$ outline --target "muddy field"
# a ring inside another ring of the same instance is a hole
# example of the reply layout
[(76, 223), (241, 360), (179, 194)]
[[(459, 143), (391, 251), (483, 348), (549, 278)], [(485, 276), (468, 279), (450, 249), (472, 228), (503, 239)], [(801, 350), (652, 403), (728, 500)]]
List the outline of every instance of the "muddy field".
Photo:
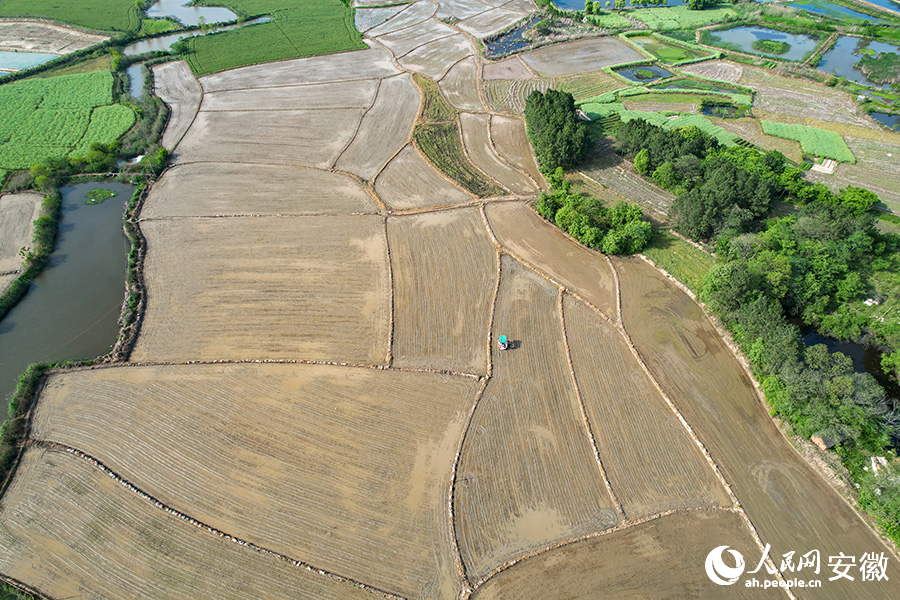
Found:
[(423, 22), (407, 28), (396, 30), (375, 38), (381, 43), (388, 47), (396, 57), (401, 57), (422, 45), (429, 42), (455, 34), (456, 30), (434, 19), (429, 19)]
[(173, 150), (179, 143), (191, 125), (201, 104), (202, 90), (185, 61), (176, 61), (153, 66), (151, 70), (154, 84), (154, 93), (164, 101), (170, 108), (170, 115), (161, 142), (162, 146)]
[(81, 50), (105, 41), (109, 38), (103, 35), (91, 34), (69, 27), (29, 21), (0, 21), (0, 51), (14, 52), (18, 51), (55, 54), (62, 55)]
[(211, 359), (284, 359), (337, 360), (371, 364), (383, 363), (387, 352), (389, 315), (389, 285), (383, 219), (375, 216), (324, 216), (320, 217), (264, 217), (144, 221), (141, 226), (149, 246), (145, 266), (148, 289), (148, 309), (132, 359), (136, 361), (177, 361)]
[[(414, 596), (429, 588), (437, 596), (450, 597), (455, 586), (446, 505), (451, 467), (464, 420), (474, 400), (478, 382), (469, 378), (315, 365), (196, 365), (188, 366), (107, 369), (69, 374), (51, 379), (35, 421), (35, 437), (78, 448), (91, 455), (147, 493), (205, 523), (253, 543), (404, 596)], [(120, 444), (122, 434), (130, 440), (127, 448)]]
[[(849, 505), (800, 457), (772, 422), (745, 372), (698, 305), (657, 271), (639, 259), (614, 260), (621, 280), (624, 325), (637, 349), (668, 396), (681, 411), (720, 468), (765, 544), (772, 544), (772, 557), (794, 550), (799, 554), (818, 548), (823, 557), (843, 553), (861, 557), (864, 552), (881, 551), (883, 545)], [(866, 588), (844, 581), (834, 581), (810, 595), (794, 590), (800, 598), (857, 598), (890, 597), (890, 583), (869, 581)], [(888, 563), (888, 578), (900, 578), (900, 567), (895, 560)]]
[(640, 60), (646, 58), (621, 39), (611, 37), (589, 38), (549, 45), (522, 54), (520, 58), (534, 70), (542, 75), (562, 75), (579, 72), (597, 70), (604, 66)]
[(494, 350), (494, 372), (473, 417), (460, 462), (456, 507), (461, 554), (471, 576), (476, 580), (507, 561), (554, 542), (616, 525), (615, 507), (603, 483), (578, 406), (578, 401), (567, 363), (559, 310), (557, 288), (507, 256), (503, 260), (499, 298), (493, 336), (508, 335), (513, 347), (507, 351)]
[(268, 88), (227, 90), (218, 92), (208, 92), (204, 94), (201, 111), (245, 111), (307, 109), (350, 108), (368, 109), (373, 105), (378, 87), (378, 79), (369, 80), (301, 85), (281, 86)]
[(495, 33), (503, 30), (527, 16), (527, 12), (520, 10), (513, 10), (503, 7), (493, 9), (485, 12), (465, 19), (456, 24), (458, 27), (477, 38), (483, 38)]
[(425, 368), (458, 371), (483, 375), (487, 372), (489, 325), (497, 277), (497, 260), (495, 251), (477, 208), (472, 208), (388, 219), (388, 228), (394, 276), (394, 364), (399, 367)]
[[(22, 258), (19, 254), (21, 248), (30, 246), (32, 237), (34, 220), (40, 216), (42, 195), (35, 193), (0, 194), (0, 275), (18, 271), (22, 263)], [(5, 285), (0, 285), (0, 290), (4, 289)]]
[(398, 210), (462, 204), (473, 200), (473, 196), (452, 183), (428, 164), (415, 147), (409, 144), (385, 167), (376, 180), (375, 189), (380, 198), (390, 207)]
[(543, 220), (527, 205), (516, 203), (503, 203), (487, 205), (487, 215), (492, 229), (504, 248), (515, 253), (519, 257), (543, 271), (550, 277), (577, 291), (581, 296), (612, 318), (616, 316), (616, 289), (612, 271), (602, 256), (588, 249), (567, 237), (559, 229)]
[(400, 64), (407, 69), (419, 72), (438, 81), (448, 72), (451, 67), (461, 60), (474, 53), (473, 47), (465, 36), (461, 34), (454, 35), (437, 40), (421, 46), (398, 60)]
[(521, 60), (517, 55), (497, 62), (485, 62), (483, 69), (483, 79), (488, 80), (511, 80), (528, 78), (534, 76), (525, 64)]
[[(177, 217), (201, 217), (247, 215), (261, 216), (327, 214), (373, 213), (377, 212), (377, 203), (355, 179), (338, 173), (294, 166), (228, 163), (190, 163), (169, 168), (152, 188), (141, 214), (142, 220)], [(220, 186), (221, 181), (241, 181), (241, 186)]]
[(495, 149), (500, 156), (512, 165), (531, 176), (535, 182), (543, 183), (543, 177), (540, 172), (529, 141), (526, 135), (526, 129), (524, 120), (520, 118), (498, 115), (492, 115), (490, 119), (490, 135)]
[(476, 600), (567, 600), (574, 599), (585, 600), (665, 598), (784, 598), (783, 594), (770, 590), (747, 589), (740, 585), (718, 587), (707, 578), (703, 566), (708, 549), (725, 544), (749, 557), (759, 554), (737, 515), (724, 511), (701, 511), (675, 514), (621, 531), (614, 532), (563, 547), (523, 561), (493, 577), (472, 597)]
[(478, 93), (478, 67), (474, 57), (462, 60), (450, 69), (446, 75), (439, 83), (440, 88), (450, 104), (460, 110), (483, 111), (484, 107)]
[(260, 553), (208, 531), (163, 510), (134, 493), (84, 459), (69, 453), (35, 448), (26, 453), (0, 508), (0, 568), (4, 574), (25, 582), (52, 598), (94, 598), (100, 600), (127, 600), (201, 598), (212, 600), (227, 600), (243, 597), (263, 600), (330, 599), (368, 600), (380, 597), (344, 582), (334, 581), (270, 555)]
[(490, 115), (474, 113), (460, 113), (460, 120), (466, 153), (475, 165), (510, 191), (517, 194), (525, 194), (536, 193), (538, 189), (534, 182), (523, 173), (514, 168), (498, 156), (492, 147), (490, 136)]

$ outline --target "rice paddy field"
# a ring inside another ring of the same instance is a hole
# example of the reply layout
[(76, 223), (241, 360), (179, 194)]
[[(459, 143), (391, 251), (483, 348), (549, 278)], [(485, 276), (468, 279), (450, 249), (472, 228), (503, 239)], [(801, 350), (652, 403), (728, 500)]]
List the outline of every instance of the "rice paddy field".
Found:
[[(718, 60), (684, 67), (696, 75), (760, 88), (753, 118), (722, 120), (691, 114), (671, 119), (652, 110), (630, 111), (610, 93), (624, 84), (599, 68), (642, 57), (620, 38), (592, 38), (554, 44), (493, 64), (481, 58), (476, 37), (498, 32), (534, 9), (528, 1), (443, 0), (386, 7), (376, 0), (354, 1), (365, 40), (353, 30), (353, 9), (335, 0), (316, 0), (300, 8), (279, 0), (232, 0), (244, 16), (271, 15), (270, 22), (194, 39), (185, 61), (154, 66), (156, 92), (172, 108), (164, 143), (175, 150), (170, 164), (150, 189), (139, 214), (141, 301), (137, 334), (113, 362), (53, 369), (40, 383), (19, 465), (0, 497), (0, 576), (45, 598), (452, 600), (757, 597), (759, 589), (714, 585), (703, 566), (709, 551), (724, 544), (742, 553), (751, 569), (767, 543), (773, 560), (789, 551), (888, 555), (885, 582), (826, 582), (814, 595), (794, 588), (795, 598), (894, 598), (900, 571), (893, 553), (791, 445), (768, 415), (749, 377), (699, 305), (645, 260), (612, 258), (588, 249), (539, 216), (531, 205), (543, 185), (520, 115), (526, 92), (555, 86), (596, 102), (599, 130), (611, 131), (622, 118), (644, 114), (677, 126), (695, 124), (727, 140), (752, 134), (753, 143), (801, 152), (800, 143), (766, 134), (758, 120), (829, 130), (845, 140), (858, 163), (840, 165), (832, 181), (859, 181), (895, 170), (893, 134), (863, 121), (843, 92)], [(108, 72), (99, 72), (96, 88), (60, 78), (70, 88), (30, 95), (15, 84), (0, 86), (1, 105), (55, 112), (44, 130), (21, 118), (41, 143), (77, 148), (126, 116), (112, 98)], [(570, 179), (608, 204), (627, 197), (664, 216), (674, 197), (636, 175), (598, 135), (592, 160)], [(710, 256), (660, 227), (645, 255), (695, 291), (713, 262)], [(636, 9), (658, 28), (696, 28), (709, 14), (677, 8)], [(19, 237), (0, 238), (0, 257), (16, 254), (28, 216), (27, 202), (10, 209)]]
[(38, 17), (71, 24), (93, 30), (106, 31), (137, 31), (141, 24), (141, 10), (133, 4), (119, 0), (87, 0), (75, 3), (50, 0), (4, 0), (0, 5), (0, 17)]

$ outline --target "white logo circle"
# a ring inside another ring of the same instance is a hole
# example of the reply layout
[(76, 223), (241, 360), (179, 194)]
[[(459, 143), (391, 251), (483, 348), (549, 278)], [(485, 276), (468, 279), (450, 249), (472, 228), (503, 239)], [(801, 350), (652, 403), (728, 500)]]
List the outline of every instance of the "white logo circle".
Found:
[[(723, 545), (715, 548), (708, 554), (705, 564), (706, 572), (711, 581), (719, 585), (729, 585), (734, 584), (744, 571), (745, 565), (743, 556), (738, 552)], [(725, 564), (722, 557), (726, 548), (736, 562), (736, 567), (730, 567)]]

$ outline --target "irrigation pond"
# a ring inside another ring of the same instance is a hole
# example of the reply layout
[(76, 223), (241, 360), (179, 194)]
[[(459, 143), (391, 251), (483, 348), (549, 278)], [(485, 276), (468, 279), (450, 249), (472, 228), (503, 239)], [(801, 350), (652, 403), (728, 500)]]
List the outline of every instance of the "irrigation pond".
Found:
[(673, 76), (673, 73), (657, 66), (649, 65), (645, 66), (641, 66), (616, 70), (616, 73), (632, 81), (642, 83), (646, 83)]
[[(128, 242), (122, 227), (123, 205), (132, 197), (133, 186), (112, 181), (83, 183), (62, 188), (63, 205), (57, 244), (49, 264), (33, 282), (27, 295), (0, 323), (0, 397), (7, 403), (19, 377), (31, 362), (92, 358), (105, 354), (116, 341), (119, 329), (118, 320), (124, 295), (124, 283)], [(89, 200), (88, 191), (103, 189), (115, 192), (116, 196), (92, 205), (84, 204)]]
[(237, 20), (237, 15), (229, 9), (221, 7), (215, 7), (188, 5), (189, 0), (159, 0), (147, 9), (146, 13), (149, 18), (172, 18), (176, 19), (186, 26), (195, 26), (200, 24), (202, 18), (204, 23), (219, 23)]
[(894, 45), (882, 42), (872, 41), (849, 36), (842, 36), (835, 42), (834, 46), (822, 56), (818, 65), (818, 69), (827, 73), (840, 76), (864, 85), (887, 89), (891, 86), (887, 84), (880, 85), (869, 80), (856, 66), (865, 54), (863, 50), (876, 55), (882, 53), (900, 53), (900, 48)]
[[(749, 26), (741, 26), (728, 29), (715, 31), (711, 33), (713, 44), (722, 48), (737, 50), (748, 53), (780, 58), (793, 61), (801, 61), (817, 47), (818, 40), (812, 36), (801, 34), (793, 34), (763, 27)], [(764, 40), (787, 43), (790, 47), (782, 55), (753, 48), (753, 43)]]

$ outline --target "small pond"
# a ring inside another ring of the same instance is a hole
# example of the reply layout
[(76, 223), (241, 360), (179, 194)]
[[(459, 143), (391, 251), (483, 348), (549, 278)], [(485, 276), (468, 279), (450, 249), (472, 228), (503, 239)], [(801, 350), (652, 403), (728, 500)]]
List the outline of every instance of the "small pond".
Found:
[[(160, 51), (168, 51), (172, 45), (180, 39), (188, 37), (193, 37), (204, 34), (198, 30), (184, 32), (146, 39), (126, 46), (123, 50), (124, 55), (135, 56), (151, 52)], [(271, 20), (271, 17), (262, 17), (257, 19), (246, 21), (244, 23), (209, 29), (208, 33), (220, 32), (254, 24), (262, 23)]]
[[(7, 403), (19, 377), (31, 362), (91, 358), (106, 354), (115, 343), (119, 332), (118, 319), (124, 295), (128, 243), (123, 231), (122, 221), (124, 204), (132, 197), (133, 186), (111, 181), (83, 183), (61, 189), (63, 201), (60, 229), (57, 245), (49, 264), (33, 282), (27, 294), (0, 323), (0, 398)], [(94, 205), (86, 205), (87, 193), (98, 188), (114, 191), (117, 195)]]
[(163, 18), (167, 17), (176, 19), (186, 26), (198, 26), (202, 17), (205, 23), (217, 23), (233, 21), (237, 19), (237, 15), (229, 9), (221, 7), (193, 6), (187, 5), (190, 0), (159, 0), (146, 10), (147, 16), (151, 18)]
[[(761, 27), (742, 26), (724, 30), (711, 32), (713, 45), (749, 53), (780, 58), (793, 61), (801, 61), (807, 54), (815, 49), (818, 43), (816, 39), (810, 36), (802, 34), (792, 34)], [(779, 55), (754, 49), (752, 44), (759, 40), (768, 40), (788, 43), (790, 47), (784, 54)]]
[(531, 42), (522, 35), (542, 19), (540, 15), (533, 15), (533, 16), (507, 32), (500, 34), (496, 38), (484, 41), (488, 56), (498, 56), (514, 52), (522, 49), (528, 46)]
[[(559, 8), (568, 10), (579, 11), (584, 10), (585, 4), (584, 0), (552, 0)], [(666, 0), (666, 2), (656, 5), (647, 4), (646, 8), (673, 6), (680, 6), (686, 4), (686, 0)], [(605, 0), (600, 2), (601, 8), (603, 10), (608, 10), (614, 6), (614, 1), (610, 1), (610, 7), (605, 7)], [(629, 6), (629, 8), (645, 8), (643, 7)]]
[(629, 37), (627, 40), (640, 46), (663, 61), (669, 63), (673, 63), (709, 55), (708, 53), (697, 51), (677, 45), (664, 42), (654, 37), (641, 35)]
[(0, 51), (0, 71), (17, 71), (33, 67), (58, 57), (56, 54), (20, 52)]
[(737, 92), (733, 89), (721, 86), (710, 82), (690, 80), (682, 80), (655, 86), (654, 89), (663, 89), (682, 90), (694, 92), (697, 91), (705, 91), (722, 92), (732, 94)]
[(885, 126), (890, 129), (896, 130), (900, 130), (900, 114), (891, 114), (876, 112), (869, 113), (871, 117)]
[(616, 70), (616, 73), (623, 76), (632, 81), (642, 83), (648, 83), (660, 79), (671, 77), (672, 73), (660, 67), (651, 65), (649, 66), (642, 66)]
[(829, 17), (844, 21), (881, 22), (882, 19), (859, 12), (853, 10), (842, 5), (820, 0), (799, 0), (792, 2), (786, 3), (786, 5), (808, 12)]
[(133, 97), (139, 99), (142, 97), (144, 82), (143, 63), (135, 63), (126, 68), (126, 72), (129, 83), (129, 94)]
[(824, 72), (845, 77), (849, 80), (865, 85), (888, 89), (890, 84), (877, 84), (869, 81), (861, 71), (857, 69), (856, 65), (863, 55), (862, 50), (870, 51), (876, 54), (885, 52), (900, 53), (900, 48), (894, 45), (847, 36), (841, 36), (836, 42), (821, 58), (817, 68)]

